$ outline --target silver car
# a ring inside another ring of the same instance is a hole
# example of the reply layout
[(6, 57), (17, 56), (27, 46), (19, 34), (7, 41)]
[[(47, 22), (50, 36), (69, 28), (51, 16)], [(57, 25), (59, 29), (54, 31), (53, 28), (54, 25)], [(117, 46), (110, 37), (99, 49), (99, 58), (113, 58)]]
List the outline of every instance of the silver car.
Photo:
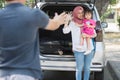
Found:
[[(40, 40), (40, 57), (42, 70), (67, 71), (75, 71), (75, 59), (72, 51), (71, 34), (72, 33), (67, 34), (63, 34), (62, 30), (63, 26), (63, 24), (60, 28), (54, 31), (45, 30), (41, 29), (39, 30)], [(59, 13), (64, 12), (62, 11), (68, 12), (72, 11), (74, 7), (79, 5), (83, 7), (85, 10), (89, 8), (90, 9), (93, 11), (93, 18), (96, 22), (97, 26), (96, 27), (97, 37), (92, 39), (94, 44), (95, 49), (94, 49), (93, 53), (94, 53), (93, 59), (91, 65), (91, 72), (93, 72), (95, 76), (94, 78), (97, 79), (100, 74), (102, 79), (103, 70), (104, 66), (104, 51), (105, 47), (104, 46), (104, 42), (103, 38), (104, 32), (103, 28), (106, 27), (107, 27), (107, 23), (103, 22), (100, 21), (100, 18), (97, 10), (94, 4), (95, 2), (95, 0), (82, 0), (84, 1), (78, 0), (42, 0), (41, 2), (37, 2), (36, 8), (37, 7), (41, 9), (46, 13), (48, 14), (50, 18), (53, 18), (55, 12)], [(100, 80), (102, 80), (101, 78)]]

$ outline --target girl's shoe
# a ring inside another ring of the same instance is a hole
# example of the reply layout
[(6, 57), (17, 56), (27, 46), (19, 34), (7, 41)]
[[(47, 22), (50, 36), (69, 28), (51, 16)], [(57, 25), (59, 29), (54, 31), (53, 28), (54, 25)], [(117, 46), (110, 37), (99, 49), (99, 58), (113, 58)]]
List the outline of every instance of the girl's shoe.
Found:
[(87, 50), (84, 54), (85, 55), (87, 55), (91, 53), (91, 50)]
[(81, 50), (82, 50), (82, 46), (76, 46), (76, 49)]

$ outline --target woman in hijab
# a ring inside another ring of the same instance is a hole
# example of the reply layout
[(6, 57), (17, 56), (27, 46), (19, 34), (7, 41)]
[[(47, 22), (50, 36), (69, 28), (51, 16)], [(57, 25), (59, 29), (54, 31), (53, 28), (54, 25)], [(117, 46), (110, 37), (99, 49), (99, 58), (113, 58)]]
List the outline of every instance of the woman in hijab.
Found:
[(84, 77), (83, 75), (84, 80), (89, 80), (90, 72), (90, 67), (93, 56), (93, 52), (94, 46), (93, 48), (92, 38), (90, 41), (90, 46), (92, 50), (90, 54), (86, 55), (84, 54), (87, 49), (86, 42), (85, 40), (84, 42), (84, 44), (81, 50), (80, 41), (81, 33), (80, 35), (81, 31), (81, 27), (83, 26), (84, 10), (82, 6), (78, 6), (74, 8), (72, 12), (72, 19), (70, 14), (69, 13), (66, 19), (65, 25), (63, 29), (63, 33), (66, 34), (70, 32), (71, 32), (72, 40), (72, 50), (74, 54), (76, 62), (76, 80), (82, 80), (82, 71), (84, 71)]

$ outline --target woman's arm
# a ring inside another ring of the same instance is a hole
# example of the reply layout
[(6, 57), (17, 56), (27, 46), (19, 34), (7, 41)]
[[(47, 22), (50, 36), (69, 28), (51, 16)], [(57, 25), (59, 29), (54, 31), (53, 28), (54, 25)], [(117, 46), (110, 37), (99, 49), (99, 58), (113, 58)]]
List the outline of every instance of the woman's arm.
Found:
[(66, 34), (70, 32), (71, 31), (69, 22), (71, 21), (71, 15), (69, 13), (66, 18), (63, 30), (63, 33)]
[(70, 23), (69, 25), (67, 24), (65, 24), (63, 28), (63, 33), (66, 34), (70, 32), (71, 31), (70, 27)]

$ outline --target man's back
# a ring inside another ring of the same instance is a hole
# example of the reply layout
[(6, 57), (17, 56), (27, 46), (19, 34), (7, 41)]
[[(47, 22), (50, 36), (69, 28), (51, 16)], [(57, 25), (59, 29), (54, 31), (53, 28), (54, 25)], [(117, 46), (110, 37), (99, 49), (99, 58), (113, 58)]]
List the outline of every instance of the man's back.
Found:
[[(37, 26), (41, 26), (43, 29), (48, 22), (48, 15), (44, 20), (39, 16), (45, 16), (41, 14), (40, 15), (40, 11), (31, 9), (22, 5), (23, 4), (17, 3), (11, 3), (13, 4), (8, 4), (4, 9), (0, 11), (0, 67), (1, 71), (3, 70), (2, 68), (6, 69), (8, 72), (8, 69), (17, 69), (19, 68), (23, 73), (24, 75), (24, 69), (28, 70), (28, 73), (26, 73), (25, 74), (34, 76), (34, 77), (39, 78), (40, 78), (40, 70), (39, 57), (39, 48), (38, 37), (37, 32), (39, 27)], [(34, 75), (32, 74), (34, 69), (35, 70), (34, 73), (39, 73), (39, 75), (34, 74)], [(41, 22), (42, 20), (46, 22)], [(7, 72), (3, 73), (6, 74), (7, 74)], [(21, 70), (22, 68), (23, 70), (23, 71)], [(29, 73), (31, 71), (32, 73)]]

